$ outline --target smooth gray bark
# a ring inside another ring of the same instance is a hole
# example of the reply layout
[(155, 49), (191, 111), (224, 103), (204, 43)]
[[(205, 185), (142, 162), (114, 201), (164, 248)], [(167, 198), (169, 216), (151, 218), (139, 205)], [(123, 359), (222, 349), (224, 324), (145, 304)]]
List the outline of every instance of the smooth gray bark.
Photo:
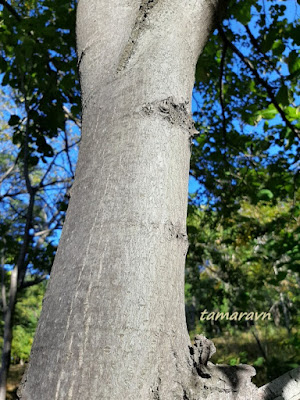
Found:
[(300, 367), (297, 368), (292, 370), (271, 382), (259, 388), (259, 399), (264, 400), (300, 400)]
[(30, 365), (22, 385), (22, 400), (121, 400), (230, 399), (244, 399), (241, 388), (247, 390), (247, 399), (255, 398), (256, 388), (249, 382), (255, 371), (250, 367), (238, 367), (230, 373), (222, 367), (209, 364), (200, 372), (195, 364), (203, 355), (197, 353), (200, 347), (192, 349), (186, 328), (184, 304), (184, 266), (188, 243), (186, 233), (187, 196), (191, 137), (194, 131), (190, 113), (190, 101), (194, 78), (195, 64), (212, 28), (218, 1), (192, 0), (80, 0), (78, 7), (77, 34), (83, 105), (82, 138), (76, 176), (68, 212), (33, 347)]

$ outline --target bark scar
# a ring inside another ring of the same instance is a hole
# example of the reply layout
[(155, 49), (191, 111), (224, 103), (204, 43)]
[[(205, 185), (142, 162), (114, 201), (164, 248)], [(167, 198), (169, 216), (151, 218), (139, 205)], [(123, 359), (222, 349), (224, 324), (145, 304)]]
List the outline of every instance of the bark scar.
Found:
[(196, 129), (191, 114), (188, 110), (189, 101), (180, 102), (176, 102), (172, 96), (165, 99), (151, 103), (145, 104), (142, 108), (143, 113), (149, 116), (154, 113), (158, 114), (172, 124), (176, 124), (185, 128), (189, 133), (190, 138), (200, 133)]
[(188, 239), (187, 234), (184, 232), (182, 232), (180, 226), (176, 225), (174, 225), (171, 221), (167, 221), (164, 225), (166, 235), (168, 239), (168, 240), (177, 239), (187, 241)]
[(160, 0), (142, 0), (139, 9), (138, 14), (136, 19), (128, 41), (121, 56), (117, 69), (117, 73), (118, 73), (125, 69), (131, 57), (134, 53), (138, 40), (142, 33), (148, 26), (147, 21), (151, 10)]

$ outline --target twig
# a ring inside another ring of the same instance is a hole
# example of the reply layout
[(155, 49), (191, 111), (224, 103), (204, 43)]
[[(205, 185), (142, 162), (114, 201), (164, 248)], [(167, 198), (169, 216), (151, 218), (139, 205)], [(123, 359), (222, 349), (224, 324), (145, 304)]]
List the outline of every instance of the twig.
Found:
[(19, 289), (22, 290), (29, 287), (36, 285), (44, 281), (48, 278), (48, 275), (44, 274), (44, 275), (31, 281), (23, 282), (22, 285), (20, 285)]
[(220, 35), (223, 40), (232, 50), (240, 59), (250, 70), (253, 74), (259, 83), (266, 89), (267, 93), (275, 107), (279, 113), (281, 117), (286, 124), (289, 129), (300, 139), (300, 132), (287, 118), (284, 112), (278, 103), (272, 89), (268, 83), (260, 76), (257, 70), (249, 59), (243, 55), (240, 51), (227, 37), (224, 31), (220, 25), (218, 25), (218, 30)]
[(2, 302), (3, 314), (5, 315), (7, 308), (6, 294), (5, 277), (4, 263), (5, 264), (4, 256), (2, 256), (1, 259), (1, 288)]
[[(56, 153), (48, 167), (38, 186), (39, 189), (43, 187), (44, 187), (44, 181), (46, 178), (51, 169), (55, 163), (56, 158), (61, 154), (66, 151), (66, 148), (64, 148), (62, 149)], [(80, 139), (78, 140), (70, 145), (69, 144), (69, 149), (77, 145), (80, 141)]]
[(0, 0), (0, 4), (1, 4), (16, 18), (19, 22), (23, 20), (22, 19), (21, 17), (13, 7), (8, 3), (4, 0)]
[(65, 111), (67, 117), (75, 123), (78, 127), (79, 128), (81, 128), (81, 123), (80, 119), (76, 118), (66, 106), (63, 106), (63, 110)]
[(223, 49), (222, 51), (222, 55), (220, 67), (219, 87), (220, 91), (220, 102), (222, 110), (222, 123), (223, 131), (224, 145), (226, 148), (227, 144), (226, 123), (225, 109), (224, 94), (223, 90), (224, 88), (223, 83), (224, 67), (226, 55), (227, 47), (227, 43), (224, 43)]
[(6, 179), (13, 170), (14, 169), (16, 164), (12, 165), (0, 178), (0, 184)]
[(250, 41), (254, 48), (264, 57), (264, 61), (272, 67), (276, 72), (279, 76), (281, 80), (284, 80), (284, 78), (280, 72), (276, 67), (276, 65), (262, 50), (257, 40), (252, 33), (248, 25), (245, 25), (245, 28), (248, 35), (249, 35)]
[(71, 174), (72, 174), (72, 178), (74, 178), (74, 173), (71, 161), (69, 152), (69, 148), (67, 132), (65, 130), (64, 133), (65, 149), (67, 157), (70, 170)]

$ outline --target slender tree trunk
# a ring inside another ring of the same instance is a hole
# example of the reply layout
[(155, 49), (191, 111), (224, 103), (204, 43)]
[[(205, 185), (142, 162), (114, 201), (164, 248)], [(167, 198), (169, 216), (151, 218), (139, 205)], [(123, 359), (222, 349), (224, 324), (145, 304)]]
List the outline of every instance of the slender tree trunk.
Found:
[[(82, 93), (83, 129), (80, 153), (71, 199), (33, 347), (30, 364), (22, 385), (21, 400), (138, 400), (201, 399), (203, 394), (208, 399), (216, 399), (234, 392), (235, 399), (246, 397), (236, 397), (237, 383), (227, 384), (219, 377), (204, 382), (195, 367), (185, 321), (184, 300), (184, 266), (188, 243), (186, 233), (187, 196), (191, 137), (193, 133), (193, 125), (190, 113), (190, 101), (194, 78), (195, 64), (212, 28), (217, 1), (195, 0), (80, 0), (78, 7), (77, 34)], [(236, 370), (236, 378), (241, 372)]]
[(7, 304), (6, 299), (6, 294), (4, 278), (4, 261), (2, 265), (2, 298), (3, 310), (4, 332), (1, 362), (0, 377), (0, 400), (6, 400), (6, 390), (7, 378), (11, 360), (11, 351), (13, 335), (12, 331), (13, 327), (13, 320), (18, 291), (18, 282), (23, 281), (26, 272), (25, 259), (28, 249), (30, 238), (29, 232), (32, 221), (35, 198), (35, 192), (31, 190), (29, 202), (27, 211), (25, 229), (24, 227), (23, 241), (17, 261), (11, 273), (10, 280), (9, 300)]
[(4, 316), (4, 331), (2, 353), (1, 361), (0, 380), (0, 400), (6, 400), (6, 389), (7, 377), (10, 364), (11, 351), (12, 339), (12, 321), (14, 313), (16, 298), (17, 294), (18, 272), (18, 266), (16, 265), (11, 273), (10, 281), (9, 302), (3, 310)]

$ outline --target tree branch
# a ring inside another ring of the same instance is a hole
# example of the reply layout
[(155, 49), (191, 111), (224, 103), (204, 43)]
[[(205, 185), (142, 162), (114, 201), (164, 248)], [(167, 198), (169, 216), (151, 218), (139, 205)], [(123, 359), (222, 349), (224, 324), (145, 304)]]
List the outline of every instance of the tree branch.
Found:
[(248, 68), (253, 74), (259, 83), (265, 88), (270, 99), (279, 113), (282, 119), (285, 123), (288, 128), (300, 139), (300, 131), (294, 126), (291, 123), (287, 118), (283, 110), (278, 103), (271, 87), (259, 74), (257, 70), (249, 59), (243, 55), (240, 51), (227, 37), (224, 31), (220, 25), (218, 25), (218, 30), (220, 35), (223, 40), (232, 50)]
[(16, 196), (23, 195), (21, 194), (26, 194), (27, 192), (26, 190), (22, 190), (14, 193), (9, 193), (9, 189), (10, 190), (9, 188), (6, 193), (5, 193), (1, 196), (0, 197), (0, 201), (1, 201), (5, 198), (7, 197), (12, 198)]
[(67, 133), (65, 130), (64, 134), (65, 148), (67, 157), (70, 170), (70, 171), (72, 175), (73, 180), (74, 178), (74, 173), (70, 157), (69, 150), (69, 146)]
[(24, 265), (26, 255), (28, 251), (28, 247), (30, 240), (30, 236), (31, 236), (29, 232), (31, 227), (33, 215), (33, 211), (35, 199), (35, 192), (34, 189), (30, 195), (30, 199), (27, 211), (25, 229), (24, 227), (23, 241), (16, 265), (17, 265), (18, 277), (18, 281), (20, 284), (23, 280), (25, 276), (26, 271), (26, 267)]
[(31, 281), (23, 282), (22, 285), (20, 285), (19, 289), (22, 290), (26, 288), (31, 287), (40, 283), (46, 280), (48, 276), (49, 275), (44, 274), (44, 275)]
[(10, 167), (9, 168), (0, 178), (0, 183), (2, 183), (9, 175), (13, 170), (14, 169), (16, 164), (15, 164)]
[[(267, 384), (259, 388), (258, 392), (262, 399), (270, 398), (271, 399), (280, 398), (284, 400), (289, 400), (296, 399), (300, 398), (300, 388), (298, 384), (300, 375), (300, 366), (288, 372)], [(289, 384), (293, 382), (296, 384)], [(283, 394), (283, 388), (285, 389)]]
[[(40, 182), (39, 186), (38, 184), (38, 189), (42, 188), (43, 187), (47, 185), (44, 185), (44, 182), (46, 178), (54, 164), (57, 157), (61, 154), (66, 151), (66, 148), (63, 148), (56, 153), (48, 167)], [(80, 139), (75, 142), (69, 145), (68, 144), (68, 149), (69, 149), (77, 145), (80, 141)]]
[(21, 17), (13, 7), (8, 3), (4, 0), (0, 0), (0, 4), (2, 4), (11, 14), (12, 15), (20, 22), (22, 19)]
[(225, 107), (223, 87), (223, 83), (224, 67), (226, 54), (227, 48), (227, 43), (224, 42), (224, 46), (223, 46), (221, 62), (220, 67), (219, 87), (220, 91), (220, 102), (222, 110), (222, 121), (223, 131), (224, 145), (226, 148), (227, 144), (226, 125)]
[(276, 63), (267, 56), (262, 50), (257, 39), (258, 38), (255, 38), (250, 29), (248, 25), (245, 25), (245, 29), (250, 39), (250, 41), (252, 45), (263, 57), (265, 62), (273, 68), (279, 76), (282, 81), (284, 82), (284, 78), (276, 66)]
[(262, 51), (257, 40), (252, 33), (248, 25), (245, 25), (246, 32), (248, 33), (250, 40), (250, 41), (254, 48), (256, 48), (261, 54), (265, 56), (265, 55)]
[(81, 129), (81, 123), (80, 119), (76, 118), (71, 112), (72, 111), (68, 110), (66, 106), (63, 106), (63, 110), (65, 111), (66, 115), (67, 119), (68, 118), (75, 123), (78, 127), (79, 128)]
[(4, 267), (5, 261), (3, 255), (1, 258), (1, 294), (2, 300), (3, 314), (5, 315), (7, 308), (6, 294), (5, 277), (5, 272)]

